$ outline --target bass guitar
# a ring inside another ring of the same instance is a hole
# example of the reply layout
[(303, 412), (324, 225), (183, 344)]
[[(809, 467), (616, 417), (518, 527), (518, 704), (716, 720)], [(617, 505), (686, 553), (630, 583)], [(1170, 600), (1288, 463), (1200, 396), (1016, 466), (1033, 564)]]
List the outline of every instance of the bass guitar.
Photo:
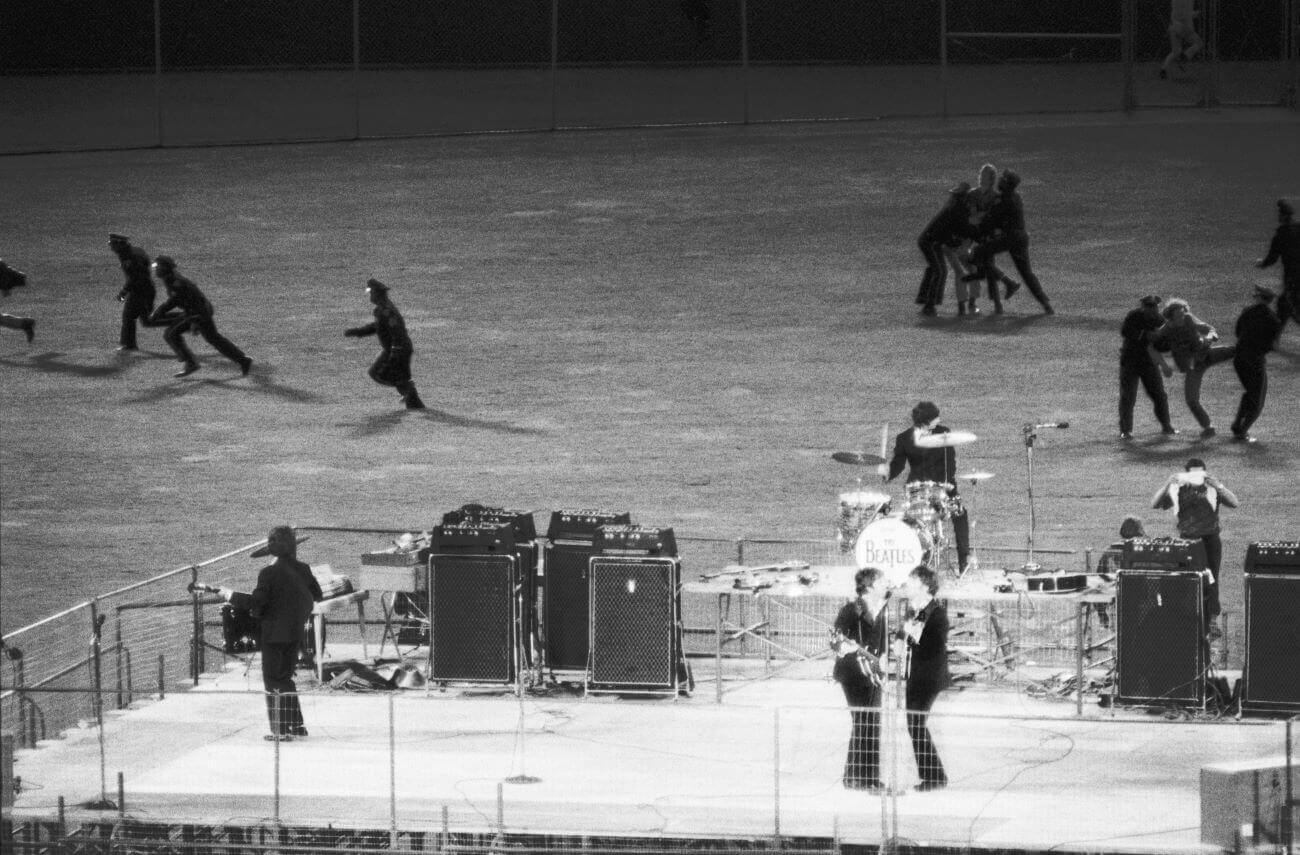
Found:
[(855, 641), (836, 630), (831, 630), (830, 645), (841, 662), (847, 657), (852, 657), (860, 675), (876, 686), (882, 685), (885, 677), (885, 670), (880, 658)]

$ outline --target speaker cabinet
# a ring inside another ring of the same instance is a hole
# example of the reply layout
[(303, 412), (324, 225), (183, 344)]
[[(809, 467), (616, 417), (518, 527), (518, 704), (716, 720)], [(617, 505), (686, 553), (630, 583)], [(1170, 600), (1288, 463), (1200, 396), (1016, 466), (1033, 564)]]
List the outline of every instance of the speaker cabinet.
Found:
[(589, 564), (594, 549), (590, 542), (562, 542), (548, 546), (544, 563), (545, 581), (543, 592), (543, 616), (542, 627), (545, 651), (545, 664), (553, 670), (586, 671), (589, 657)]
[(1186, 572), (1152, 572), (1137, 570), (1123, 570), (1118, 573), (1117, 602), (1117, 640), (1118, 702), (1142, 704), (1187, 704), (1201, 706), (1204, 702), (1205, 644), (1201, 574)]
[(514, 557), (504, 555), (434, 554), (430, 559), (430, 680), (449, 682), (512, 683), (516, 677), (516, 662), (518, 617), (515, 587), (516, 570)]
[(679, 586), (680, 561), (669, 558), (600, 556), (590, 559), (590, 669), (586, 691), (676, 695), (678, 688), (678, 665), (680, 658), (676, 632), (680, 610)]
[(1246, 574), (1245, 580), (1246, 638), (1242, 701), (1243, 712), (1268, 713), (1300, 713), (1300, 574), (1292, 576)]

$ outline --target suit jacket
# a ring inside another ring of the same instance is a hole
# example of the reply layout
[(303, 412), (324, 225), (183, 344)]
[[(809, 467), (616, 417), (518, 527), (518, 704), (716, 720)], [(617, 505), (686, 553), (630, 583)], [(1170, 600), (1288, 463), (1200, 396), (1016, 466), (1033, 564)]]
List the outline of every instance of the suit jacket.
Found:
[[(836, 631), (865, 649), (877, 659), (883, 658), (888, 644), (886, 609), (882, 608), (879, 615), (874, 617), (861, 608), (860, 600), (856, 598), (843, 606), (837, 615), (834, 625)], [(837, 659), (832, 674), (839, 683), (867, 689), (874, 688), (860, 667), (856, 653), (847, 653)]]
[(300, 644), (305, 625), (310, 618), (314, 603), (324, 598), (322, 590), (307, 564), (292, 558), (281, 557), (260, 571), (257, 584), (251, 596), (250, 610), (253, 617), (260, 621), (262, 643)]
[(924, 619), (924, 628), (918, 641), (907, 636), (910, 652), (909, 683), (925, 683), (940, 688), (946, 687), (951, 681), (948, 665), (947, 644), (949, 632), (949, 623), (946, 608), (941, 601), (933, 599), (921, 610), (920, 617)]
[[(956, 470), (956, 453), (953, 447), (930, 449), (921, 448), (916, 445), (913, 428), (910, 428), (896, 436), (893, 455), (890, 462), (888, 480), (892, 480), (900, 474), (906, 465), (909, 469), (907, 482), (928, 481), (955, 484)], [(933, 433), (946, 433), (950, 430), (944, 425), (936, 425), (933, 429)]]

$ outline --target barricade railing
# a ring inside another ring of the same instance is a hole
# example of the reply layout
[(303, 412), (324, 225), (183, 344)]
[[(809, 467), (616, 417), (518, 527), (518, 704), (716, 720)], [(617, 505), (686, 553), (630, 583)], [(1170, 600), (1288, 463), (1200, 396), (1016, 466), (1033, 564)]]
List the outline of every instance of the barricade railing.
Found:
[[(0, 153), (594, 128), (1110, 110), (1168, 106), (1297, 105), (1297, 0), (1251, 0), (1241, 8), (1208, 0), (1200, 27), (1207, 46), (1178, 81), (1157, 81), (1154, 71), (1167, 51), (1168, 6), (1156, 0), (1127, 0), (1037, 8), (974, 0), (806, 7), (764, 0), (596, 4), (575, 0), (442, 4), (290, 0), (232, 6), (139, 0), (116, 3), (112, 13), (33, 0), (13, 0), (0, 9), (0, 28), (10, 35), (0, 62), (0, 118)], [(56, 46), (42, 36), (54, 30), (62, 35)]]
[[(676, 851), (699, 839), (765, 841), (783, 851), (839, 851), (842, 845), (963, 847), (1106, 852), (1148, 844), (1166, 852), (1225, 841), (1223, 849), (1263, 843), (1289, 852), (1296, 814), (1294, 721), (1238, 721), (1230, 717), (1177, 720), (1109, 712), (1085, 720), (1026, 712), (1000, 713), (961, 693), (946, 693), (928, 716), (904, 710), (902, 686), (888, 682), (879, 708), (848, 709), (833, 682), (801, 695), (805, 703), (657, 703), (416, 690), (352, 691), (322, 688), (299, 695), (311, 736), (292, 742), (263, 742), (268, 725), (260, 687), (235, 672), (205, 679), (198, 689), (152, 702), (137, 702), (58, 748), (19, 751), (15, 757), (19, 786), (4, 816), (6, 852), (95, 852), (96, 841), (147, 853), (183, 844), (185, 852), (350, 851), (452, 851), (469, 843), (529, 851)], [(855, 726), (876, 728), (862, 743), (872, 755), (849, 753)], [(91, 689), (42, 689), (32, 694), (80, 694), (85, 707), (97, 706)], [(1253, 803), (1233, 788), (1274, 781)], [(917, 791), (923, 767), (940, 795)], [(933, 741), (915, 738), (923, 725)]]

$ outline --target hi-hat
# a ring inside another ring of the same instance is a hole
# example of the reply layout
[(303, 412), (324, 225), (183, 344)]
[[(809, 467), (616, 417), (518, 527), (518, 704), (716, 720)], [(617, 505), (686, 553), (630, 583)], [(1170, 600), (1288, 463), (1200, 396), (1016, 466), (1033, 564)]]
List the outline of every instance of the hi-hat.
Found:
[(832, 459), (838, 462), (856, 465), (877, 465), (885, 462), (885, 458), (878, 455), (861, 452), (838, 451), (831, 455)]
[(961, 474), (956, 477), (960, 480), (966, 480), (975, 483), (993, 478), (995, 473), (985, 472), (981, 471)]
[(915, 444), (921, 448), (931, 449), (958, 446), (967, 444), (977, 440), (977, 436), (973, 433), (966, 431), (949, 431), (951, 432), (924, 435), (916, 439)]

